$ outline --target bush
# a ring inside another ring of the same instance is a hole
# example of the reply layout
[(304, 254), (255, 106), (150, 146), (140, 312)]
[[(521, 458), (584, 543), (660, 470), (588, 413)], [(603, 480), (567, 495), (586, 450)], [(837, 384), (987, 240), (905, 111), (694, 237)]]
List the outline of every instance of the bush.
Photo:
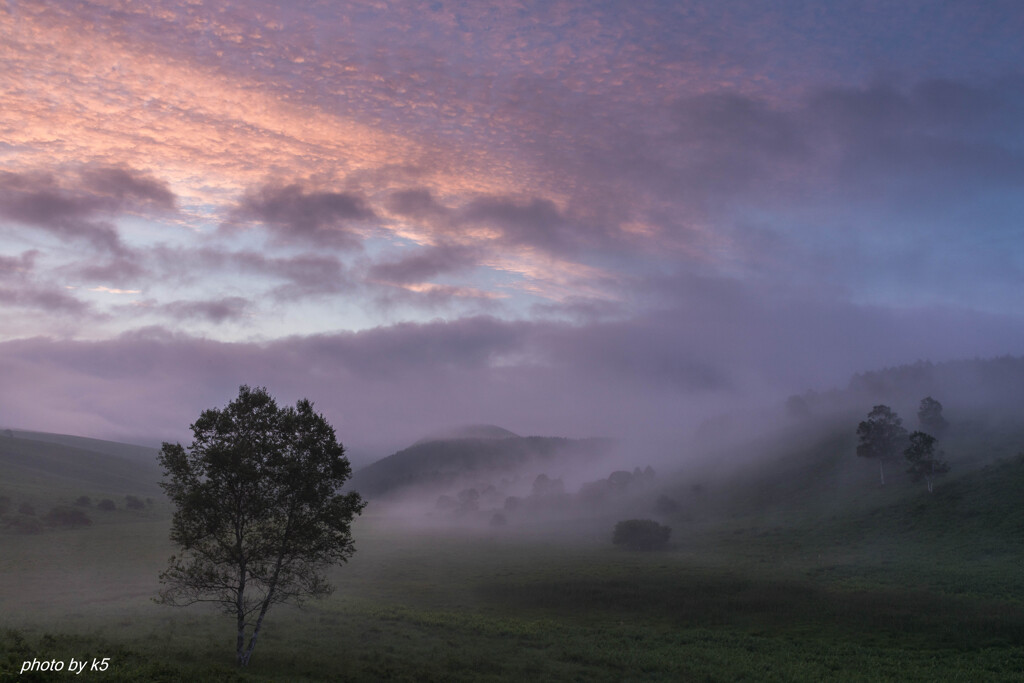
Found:
[(43, 524), (37, 517), (26, 515), (19, 514), (15, 515), (10, 515), (3, 518), (3, 526), (7, 529), (16, 533), (25, 534), (41, 534), (44, 529)]
[(143, 501), (139, 498), (133, 495), (126, 495), (126, 508), (134, 510), (140, 510), (145, 508)]
[(62, 505), (51, 509), (43, 519), (49, 526), (61, 526), (74, 528), (91, 525), (92, 521), (84, 511), (70, 506)]
[(654, 505), (654, 513), (661, 515), (672, 515), (679, 511), (679, 505), (676, 500), (666, 495), (659, 496)]
[(105, 499), (100, 501), (97, 507), (100, 510), (107, 511), (111, 511), (116, 510), (116, 505), (111, 499)]
[(75, 505), (83, 507), (91, 507), (92, 503), (91, 498), (88, 496), (84, 495), (75, 500)]
[(670, 528), (662, 525), (653, 520), (647, 519), (633, 519), (618, 522), (615, 527), (612, 542), (617, 545), (621, 545), (634, 550), (654, 550), (662, 548), (667, 545), (671, 532)]

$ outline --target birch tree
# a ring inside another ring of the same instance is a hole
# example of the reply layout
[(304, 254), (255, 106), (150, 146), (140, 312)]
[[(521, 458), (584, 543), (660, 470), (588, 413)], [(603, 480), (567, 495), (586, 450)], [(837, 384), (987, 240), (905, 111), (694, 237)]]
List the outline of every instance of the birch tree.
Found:
[(365, 505), (358, 494), (338, 492), (352, 471), (331, 425), (303, 398), (294, 407), (280, 408), (265, 389), (241, 386), (238, 397), (222, 409), (205, 410), (191, 427), (194, 439), (188, 448), (164, 442), (159, 458), (166, 478), (161, 485), (175, 506), (170, 539), (181, 549), (160, 577), (163, 586), (157, 602), (178, 606), (210, 602), (236, 619), (235, 649), (238, 666), (248, 666), (267, 612), (273, 605), (327, 596), (334, 589), (323, 576), (326, 567), (346, 561), (355, 552), (349, 526)]
[(910, 446), (904, 450), (904, 455), (910, 466), (907, 471), (915, 482), (919, 481), (923, 478), (926, 482), (928, 492), (933, 493), (933, 478), (949, 471), (949, 464), (939, 459), (935, 452), (936, 438), (922, 431), (916, 431), (910, 435)]
[(885, 485), (884, 463), (897, 458), (905, 442), (907, 433), (902, 426), (902, 419), (887, 405), (876, 405), (868, 415), (867, 420), (860, 422), (857, 431), (859, 441), (856, 451), (858, 456), (878, 460), (879, 466), (881, 485)]

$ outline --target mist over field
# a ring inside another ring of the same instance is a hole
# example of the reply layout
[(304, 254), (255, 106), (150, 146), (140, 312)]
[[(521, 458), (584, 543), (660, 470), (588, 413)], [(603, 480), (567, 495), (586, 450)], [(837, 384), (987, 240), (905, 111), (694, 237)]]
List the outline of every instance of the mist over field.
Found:
[[(0, 674), (48, 677), (40, 662), (108, 656), (119, 680), (526, 680), (1013, 680), (1024, 668), (1020, 484), (1024, 443), (1024, 232), (1024, 10), (1015, 2), (685, 0), (680, 2), (305, 1), (11, 0), (0, 11)], [(211, 610), (152, 605), (174, 547), (175, 510), (158, 457), (163, 443), (189, 447), (203, 410), (223, 408), (249, 387), (290, 408), (307, 398), (343, 446), (353, 474), (342, 487), (368, 501), (352, 524), (355, 553), (325, 575), (337, 592), (302, 608), (275, 605), (250, 670), (238, 674), (229, 657), (230, 624)]]

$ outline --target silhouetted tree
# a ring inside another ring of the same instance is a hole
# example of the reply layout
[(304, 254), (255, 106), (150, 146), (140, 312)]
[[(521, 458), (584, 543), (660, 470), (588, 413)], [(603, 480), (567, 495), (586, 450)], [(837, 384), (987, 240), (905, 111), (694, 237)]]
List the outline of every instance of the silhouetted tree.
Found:
[(136, 496), (132, 495), (127, 495), (125, 498), (125, 508), (133, 510), (140, 510), (145, 508), (145, 505), (141, 499)]
[(633, 550), (655, 550), (666, 546), (671, 534), (671, 528), (649, 519), (632, 519), (618, 522), (614, 529), (612, 542), (617, 545), (622, 545)]
[(939, 435), (943, 432), (948, 425), (948, 421), (944, 417), (942, 413), (943, 407), (941, 403), (929, 396), (925, 398), (921, 401), (917, 415), (920, 427), (929, 433)]
[(949, 472), (949, 466), (946, 462), (939, 460), (935, 452), (936, 438), (922, 431), (915, 431), (910, 436), (910, 446), (904, 450), (904, 455), (910, 466), (907, 471), (915, 482), (925, 478), (929, 494), (933, 492), (933, 477)]
[(281, 409), (264, 388), (241, 387), (237, 398), (222, 409), (207, 409), (191, 427), (194, 437), (188, 450), (178, 444), (163, 443), (159, 458), (166, 475), (161, 485), (176, 508), (172, 521), (171, 540), (181, 548), (182, 555), (170, 558), (168, 569), (161, 574), (160, 603), (182, 606), (200, 602), (211, 602), (236, 619), (236, 659), (241, 667), (249, 662), (267, 611), (273, 604), (323, 597), (334, 589), (323, 577), (326, 567), (346, 560), (355, 552), (349, 526), (365, 505), (358, 493), (337, 492), (351, 474), (350, 465), (332, 427), (308, 400), (300, 400), (294, 408)]
[(24, 534), (41, 534), (44, 530), (44, 526), (41, 520), (32, 515), (15, 514), (4, 517), (2, 523), (5, 528), (15, 533)]
[(552, 496), (564, 494), (565, 488), (564, 483), (561, 478), (555, 479), (551, 479), (545, 474), (541, 474), (537, 476), (532, 485), (532, 494), (535, 496)]
[(902, 421), (892, 409), (885, 405), (876, 405), (868, 415), (867, 420), (860, 422), (857, 431), (859, 442), (856, 450), (857, 456), (879, 460), (881, 485), (885, 485), (884, 468), (885, 461), (892, 460), (898, 456), (904, 444), (907, 432), (902, 426)]

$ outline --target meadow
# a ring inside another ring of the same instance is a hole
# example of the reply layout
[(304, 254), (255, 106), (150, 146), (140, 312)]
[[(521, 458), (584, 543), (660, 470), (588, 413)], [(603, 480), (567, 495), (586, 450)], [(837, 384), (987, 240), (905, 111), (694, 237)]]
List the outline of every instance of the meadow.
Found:
[[(224, 680), (229, 681), (407, 680), (412, 681), (867, 681), (1020, 680), (1024, 672), (1024, 520), (1018, 497), (1024, 481), (1024, 458), (1014, 456), (950, 478), (929, 495), (921, 488), (857, 488), (855, 501), (827, 514), (808, 504), (772, 507), (760, 500), (749, 509), (733, 504), (704, 516), (683, 510), (674, 521), (671, 547), (659, 552), (631, 552), (610, 544), (613, 517), (565, 518), (497, 528), (411, 525), (372, 505), (353, 527), (358, 551), (349, 563), (330, 572), (337, 591), (326, 600), (272, 609), (250, 666), (240, 671), (234, 663), (232, 618), (201, 607), (175, 608), (153, 604), (159, 575), (173, 549), (167, 538), (171, 509), (159, 499), (143, 510), (89, 511), (95, 523), (82, 529), (49, 529), (38, 535), (0, 533), (0, 680), (65, 680), (71, 673), (19, 672), (26, 661), (110, 660), (107, 671), (86, 671), (75, 678), (110, 681)], [(122, 485), (137, 488), (143, 481), (112, 482), (95, 475), (95, 498)], [(24, 477), (39, 505), (45, 504), (45, 481)], [(52, 489), (54, 504), (74, 499), (71, 485)], [(774, 469), (790, 487), (801, 487), (792, 467)], [(807, 476), (821, 481), (821, 471), (807, 467)]]

